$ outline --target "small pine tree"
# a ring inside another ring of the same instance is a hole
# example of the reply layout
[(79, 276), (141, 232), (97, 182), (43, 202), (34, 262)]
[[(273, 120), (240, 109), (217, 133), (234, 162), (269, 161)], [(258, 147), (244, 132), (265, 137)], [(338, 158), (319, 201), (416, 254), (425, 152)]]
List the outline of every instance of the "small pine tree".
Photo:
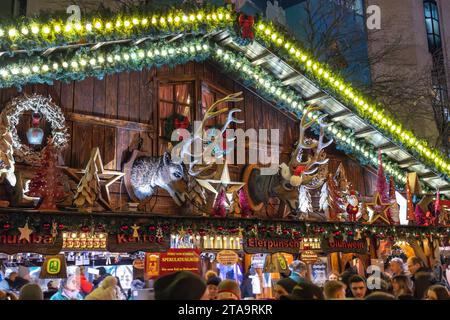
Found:
[(301, 213), (306, 214), (302, 216), (304, 216), (308, 217), (313, 211), (311, 196), (309, 192), (306, 187), (304, 185), (300, 186), (299, 199), (299, 209)]
[(414, 206), (413, 204), (411, 190), (410, 191), (409, 177), (407, 177), (406, 187), (406, 191), (407, 209), (407, 217), (409, 224), (414, 224), (415, 220), (416, 220)]
[(34, 197), (40, 197), (41, 201), (37, 208), (41, 210), (57, 210), (56, 201), (61, 200), (64, 196), (64, 188), (62, 184), (62, 174), (60, 170), (57, 166), (58, 157), (56, 148), (50, 139), (48, 143), (44, 148), (42, 152), (42, 157), (41, 164), (35, 175), (31, 180), (29, 186), (29, 190), (26, 195)]
[(226, 201), (225, 197), (226, 197), (225, 191), (222, 189), (221, 189), (218, 194), (213, 207), (212, 212), (212, 216), (219, 217), (226, 217), (226, 209), (225, 205)]
[(245, 192), (241, 189), (238, 193), (239, 199), (239, 203), (241, 210), (241, 217), (248, 217), (252, 215), (253, 213), (248, 202), (248, 200)]
[(78, 184), (76, 193), (74, 197), (74, 203), (77, 208), (84, 210), (90, 211), (93, 207), (99, 196), (100, 184), (98, 174), (98, 169), (96, 165), (95, 158), (95, 154), (93, 153), (86, 167), (84, 176), (83, 176)]

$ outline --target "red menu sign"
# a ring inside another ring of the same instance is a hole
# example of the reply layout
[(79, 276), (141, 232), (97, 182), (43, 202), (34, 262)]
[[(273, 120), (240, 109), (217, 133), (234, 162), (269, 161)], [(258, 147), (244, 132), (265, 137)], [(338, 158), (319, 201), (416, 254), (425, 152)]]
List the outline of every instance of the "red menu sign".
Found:
[(195, 249), (170, 249), (166, 252), (146, 253), (145, 258), (145, 275), (146, 279), (154, 278), (163, 275), (179, 271), (190, 271), (196, 273), (200, 273), (200, 251)]

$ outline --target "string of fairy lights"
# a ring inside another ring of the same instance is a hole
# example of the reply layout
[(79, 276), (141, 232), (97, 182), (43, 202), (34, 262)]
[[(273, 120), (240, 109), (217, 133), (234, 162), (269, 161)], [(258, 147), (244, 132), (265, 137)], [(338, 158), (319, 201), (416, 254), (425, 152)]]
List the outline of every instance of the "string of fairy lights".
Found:
[[(77, 43), (91, 41), (106, 41), (140, 37), (144, 35), (154, 35), (155, 40), (164, 35), (196, 29), (200, 35), (226, 28), (234, 30), (236, 23), (236, 13), (228, 6), (227, 7), (196, 9), (190, 12), (174, 8), (165, 14), (157, 13), (128, 16), (121, 14), (107, 18), (96, 17), (72, 23), (63, 23), (62, 20), (55, 19), (44, 22), (33, 20), (12, 25), (0, 25), (0, 46), (10, 52), (22, 47), (41, 49), (51, 47), (57, 44)], [(279, 54), (287, 57), (328, 90), (344, 100), (345, 104), (352, 106), (354, 110), (371, 124), (392, 136), (416, 156), (445, 175), (450, 175), (450, 160), (438, 150), (428, 146), (427, 142), (416, 137), (413, 133), (375, 104), (368, 101), (337, 73), (330, 70), (327, 65), (316, 60), (296, 42), (272, 24), (259, 19), (254, 28), (256, 39), (274, 47)], [(190, 44), (163, 46), (159, 43), (150, 49), (147, 45), (143, 50), (134, 47), (110, 50), (110, 53), (98, 53), (81, 50), (67, 59), (44, 59), (31, 56), (17, 62), (12, 62), (0, 67), (0, 88), (39, 80), (47, 82), (56, 79), (67, 79), (60, 74), (69, 72), (91, 76), (98, 75), (93, 69), (105, 69), (106, 73), (119, 66), (124, 70), (136, 69), (166, 61), (176, 63), (180, 60), (174, 58), (180, 55), (194, 56), (208, 52), (211, 45), (203, 41)], [(254, 84), (268, 95), (272, 96), (299, 115), (305, 105), (295, 92), (284, 87), (266, 72), (250, 64), (245, 57), (223, 49), (224, 55), (211, 54), (220, 61), (226, 61), (227, 55), (236, 62), (230, 65), (245, 78), (251, 79)], [(328, 134), (333, 135), (337, 142), (349, 148), (359, 157), (376, 166), (377, 162), (377, 151), (363, 139), (357, 139), (336, 122), (328, 126)], [(386, 171), (402, 185), (406, 182), (405, 171), (387, 159), (384, 163)], [(311, 117), (318, 117), (322, 114), (316, 111)]]

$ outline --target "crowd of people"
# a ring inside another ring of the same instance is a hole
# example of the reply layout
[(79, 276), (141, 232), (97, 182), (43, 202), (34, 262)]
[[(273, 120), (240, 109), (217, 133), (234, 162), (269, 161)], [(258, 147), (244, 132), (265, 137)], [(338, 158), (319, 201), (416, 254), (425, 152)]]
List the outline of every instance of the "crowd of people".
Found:
[[(283, 277), (275, 283), (273, 292), (274, 300), (333, 300), (354, 299), (377, 300), (450, 300), (448, 282), (436, 279), (433, 272), (424, 266), (423, 261), (417, 257), (411, 257), (405, 262), (400, 258), (392, 258), (389, 263), (389, 274), (381, 273), (378, 278), (369, 281), (359, 274), (352, 267), (348, 268), (341, 274), (333, 272), (328, 276), (328, 280), (322, 288), (314, 284), (307, 278), (308, 267), (304, 262), (297, 260), (290, 265), (290, 274)], [(27, 279), (27, 275), (20, 272), (11, 272), (7, 278), (0, 282), (0, 300), (124, 300), (131, 299), (131, 289), (127, 292), (121, 286), (119, 279), (107, 273), (104, 267), (98, 267), (98, 275), (91, 283), (84, 274), (84, 267), (79, 267), (77, 272), (58, 282), (54, 280), (47, 281), (47, 291), (42, 291), (41, 287)], [(251, 283), (244, 279), (241, 284), (232, 279), (222, 279), (214, 272), (209, 270), (203, 278), (191, 272), (183, 271), (175, 272), (158, 278), (154, 283), (154, 299), (159, 300), (232, 300), (255, 299), (251, 289)], [(132, 284), (133, 288), (143, 289), (144, 285), (143, 279), (135, 279)], [(19, 292), (18, 296), (12, 292)]]
[[(423, 261), (417, 257), (410, 257), (405, 264), (401, 258), (394, 258), (389, 262), (390, 274), (381, 273), (379, 279), (369, 283), (366, 278), (358, 274), (353, 268), (349, 268), (341, 274), (333, 272), (329, 275), (328, 280), (322, 288), (312, 283), (307, 277), (307, 265), (299, 260), (293, 262), (290, 267), (291, 273), (287, 276), (278, 280), (274, 286), (274, 299), (279, 300), (341, 300), (345, 299), (374, 300), (450, 300), (448, 285), (445, 281), (441, 283), (433, 276), (433, 272), (425, 267)], [(180, 271), (160, 278), (156, 281), (154, 287), (156, 300), (242, 300), (254, 297), (245, 280), (240, 285), (236, 281), (229, 279), (222, 280), (212, 271), (207, 272), (204, 279), (192, 273)]]
[[(49, 280), (47, 283), (47, 290), (43, 291), (39, 285), (30, 281), (28, 274), (21, 276), (19, 267), (19, 273), (15, 272), (11, 272), (7, 278), (0, 282), (0, 300), (127, 300), (131, 298), (131, 290), (125, 291), (122, 287), (119, 278), (111, 275), (107, 273), (104, 267), (97, 268), (98, 274), (91, 283), (87, 278), (83, 267), (79, 267), (75, 273), (60, 281), (56, 280)], [(131, 284), (135, 288), (144, 288), (144, 283), (143, 279), (137, 279)]]

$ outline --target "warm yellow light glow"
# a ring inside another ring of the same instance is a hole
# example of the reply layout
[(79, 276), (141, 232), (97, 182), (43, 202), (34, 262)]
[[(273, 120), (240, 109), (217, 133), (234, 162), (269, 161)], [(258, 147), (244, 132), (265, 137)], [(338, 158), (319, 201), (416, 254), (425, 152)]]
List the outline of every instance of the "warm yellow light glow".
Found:
[(39, 31), (39, 27), (35, 25), (34, 24), (31, 28), (31, 30), (33, 34), (37, 34)]
[(58, 32), (56, 33), (61, 32), (61, 26), (57, 24), (54, 26), (55, 33), (56, 32)]
[(66, 31), (64, 32), (68, 32), (72, 31), (72, 25), (70, 24), (68, 24), (66, 25), (64, 30)]
[(95, 26), (96, 29), (101, 29), (102, 28), (102, 24), (98, 21), (97, 21), (94, 26)]
[(21, 29), (21, 33), (24, 35), (27, 35), (29, 32), (28, 28), (24, 27)]
[(105, 25), (105, 27), (108, 31), (109, 30), (112, 28), (112, 24), (109, 22), (108, 21)]
[(130, 21), (126, 20), (124, 22), (124, 26), (128, 28), (128, 27), (132, 26), (131, 25)]
[(133, 17), (132, 22), (134, 25), (138, 25), (139, 23), (139, 19), (135, 18), (134, 19)]
[(87, 31), (91, 31), (92, 29), (92, 24), (88, 23), (87, 25), (86, 23), (86, 29)]
[(15, 29), (10, 29), (8, 32), (9, 37), (15, 37), (17, 34), (17, 30)]

